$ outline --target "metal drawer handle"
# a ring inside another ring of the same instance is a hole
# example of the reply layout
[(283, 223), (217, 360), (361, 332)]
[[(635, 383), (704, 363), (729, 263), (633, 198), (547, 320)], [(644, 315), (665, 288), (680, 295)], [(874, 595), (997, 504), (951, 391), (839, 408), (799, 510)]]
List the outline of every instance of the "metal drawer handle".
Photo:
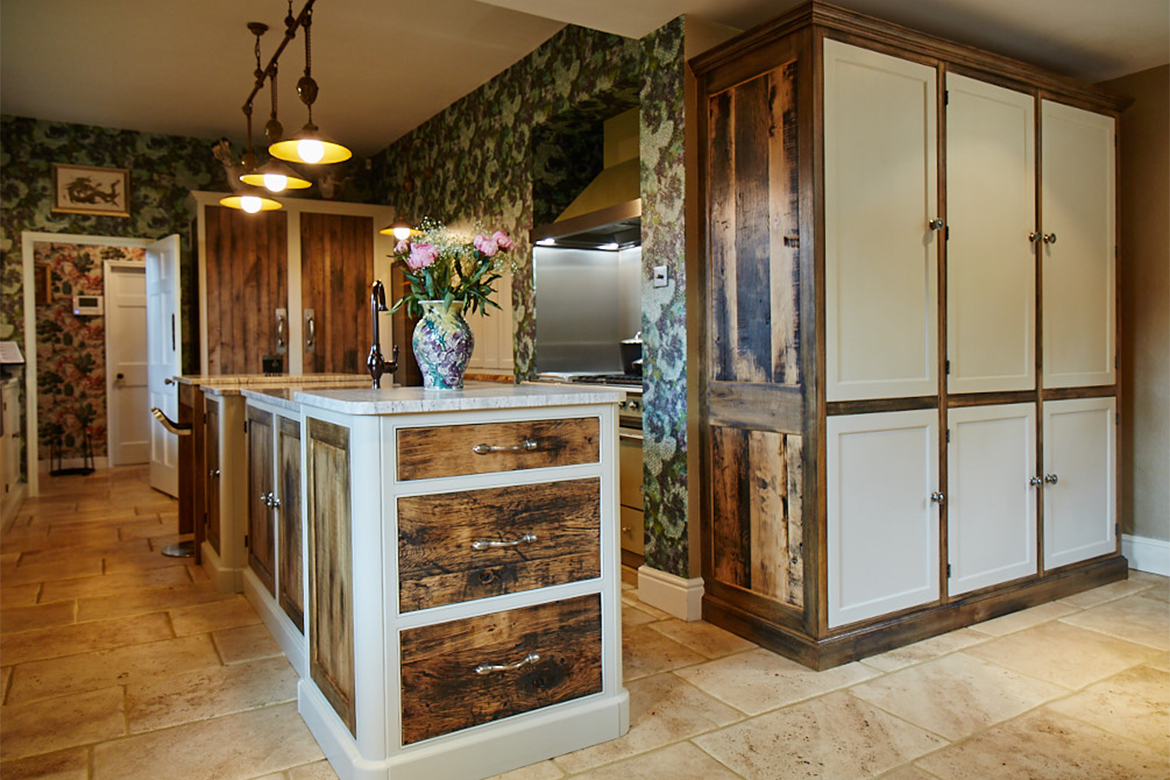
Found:
[(515, 663), (506, 665), (480, 664), (475, 668), (475, 672), (480, 675), (490, 674), (495, 672), (512, 671), (537, 662), (541, 659), (539, 653), (530, 653), (523, 659)]
[(537, 541), (537, 535), (530, 533), (526, 533), (521, 538), (510, 541), (478, 540), (472, 543), (470, 547), (474, 550), (481, 551), (496, 548), (516, 547), (524, 543), (531, 543)]
[(538, 444), (534, 439), (526, 438), (521, 444), (509, 446), (496, 446), (483, 443), (475, 445), (472, 449), (475, 454), (479, 455), (483, 455), (495, 452), (503, 452), (532, 451), (538, 449)]

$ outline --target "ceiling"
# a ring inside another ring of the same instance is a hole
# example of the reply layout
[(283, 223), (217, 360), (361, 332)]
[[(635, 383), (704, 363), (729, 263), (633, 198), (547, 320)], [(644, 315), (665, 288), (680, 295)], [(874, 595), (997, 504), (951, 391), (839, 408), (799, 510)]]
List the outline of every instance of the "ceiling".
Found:
[[(282, 34), (287, 0), (4, 0), (0, 13), (0, 113), (59, 121), (243, 142), (245, 124), (241, 108), (251, 88), (255, 44), (246, 22), (263, 21), (271, 28), (260, 44), (265, 64)], [(799, 0), (401, 0), (317, 0), (312, 29), (313, 75), (321, 86), (313, 117), (320, 128), (364, 155), (371, 155), (520, 59), (569, 22), (638, 38), (682, 13), (744, 30), (798, 5)], [(840, 5), (1095, 82), (1170, 62), (1170, 1), (1155, 0), (840, 0)], [(279, 115), (288, 134), (304, 123), (306, 114), (293, 89), (304, 65), (303, 36), (299, 36), (281, 58)], [(254, 131), (259, 140), (270, 107), (267, 92), (255, 100)], [(295, 14), (304, 0), (294, 0)]]

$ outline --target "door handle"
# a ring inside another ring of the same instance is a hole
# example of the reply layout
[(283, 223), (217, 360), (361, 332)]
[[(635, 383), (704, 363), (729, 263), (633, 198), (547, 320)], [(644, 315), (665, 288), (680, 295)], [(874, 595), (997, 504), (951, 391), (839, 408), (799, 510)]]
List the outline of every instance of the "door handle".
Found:
[(175, 380), (174, 379), (170, 377), (166, 377), (165, 379), (164, 377), (164, 385), (172, 385), (176, 384)]
[(305, 321), (305, 352), (315, 352), (316, 338), (316, 331), (315, 310), (311, 309), (306, 309), (304, 313)]
[(284, 354), (287, 349), (287, 310), (283, 308), (278, 308), (275, 310), (276, 324), (276, 350), (277, 354)]

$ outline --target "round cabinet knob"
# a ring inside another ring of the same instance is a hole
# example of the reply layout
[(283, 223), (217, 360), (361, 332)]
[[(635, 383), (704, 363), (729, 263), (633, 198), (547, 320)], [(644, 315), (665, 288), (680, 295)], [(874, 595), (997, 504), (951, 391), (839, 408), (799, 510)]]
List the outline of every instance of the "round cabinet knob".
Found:
[(1055, 244), (1057, 240), (1057, 237), (1055, 233), (1049, 233), (1043, 235), (1043, 239), (1044, 243), (1049, 244)]
[(1033, 486), (1041, 486), (1044, 482), (1044, 478), (1040, 476), (1034, 476), (1029, 479), (1029, 484)]
[(940, 217), (937, 217), (929, 221), (928, 225), (931, 230), (938, 231), (942, 230), (945, 226), (944, 220)]
[(1034, 244), (1039, 243), (1042, 237), (1040, 233), (1033, 231), (1028, 234), (1029, 242)]
[(1043, 477), (1045, 483), (1055, 485), (1058, 483), (1058, 475), (1054, 474), (1048, 474)]
[(938, 503), (940, 505), (945, 503), (945, 495), (940, 492), (932, 492), (930, 496), (932, 502)]

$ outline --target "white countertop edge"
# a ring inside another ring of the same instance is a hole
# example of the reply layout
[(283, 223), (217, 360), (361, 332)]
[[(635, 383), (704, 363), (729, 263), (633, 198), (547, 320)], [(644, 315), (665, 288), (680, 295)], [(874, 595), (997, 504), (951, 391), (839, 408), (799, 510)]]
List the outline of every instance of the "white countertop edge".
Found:
[(355, 388), (350, 389), (298, 391), (293, 394), (296, 403), (350, 415), (377, 415), (439, 412), (615, 403), (625, 399), (625, 391), (608, 388), (572, 388), (560, 386), (504, 385), (493, 383), (471, 383), (462, 390), (425, 390), (420, 387), (396, 387), (391, 389)]

